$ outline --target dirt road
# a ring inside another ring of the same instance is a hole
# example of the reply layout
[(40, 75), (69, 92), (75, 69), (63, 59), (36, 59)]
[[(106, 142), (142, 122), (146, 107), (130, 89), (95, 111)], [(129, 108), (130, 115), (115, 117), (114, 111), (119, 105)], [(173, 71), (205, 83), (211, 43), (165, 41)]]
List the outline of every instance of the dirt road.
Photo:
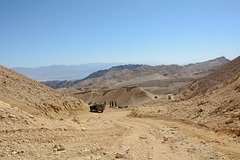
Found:
[[(22, 128), (19, 126), (15, 127), (1, 128), (0, 133), (0, 159), (100, 159), (115, 159), (118, 152), (119, 157), (123, 156), (125, 159), (138, 160), (144, 160), (151, 159), (155, 160), (168, 159), (217, 159), (240, 159), (240, 146), (239, 139), (229, 137), (226, 135), (217, 134), (211, 131), (206, 130), (203, 128), (199, 128), (179, 122), (159, 120), (160, 119), (135, 118), (127, 116), (130, 110), (107, 109), (104, 113), (95, 113), (87, 112), (76, 117), (66, 118), (59, 120), (48, 120), (40, 118), (34, 118), (33, 126)], [(14, 126), (12, 121), (9, 121), (10, 126)], [(60, 145), (60, 148), (55, 145)]]

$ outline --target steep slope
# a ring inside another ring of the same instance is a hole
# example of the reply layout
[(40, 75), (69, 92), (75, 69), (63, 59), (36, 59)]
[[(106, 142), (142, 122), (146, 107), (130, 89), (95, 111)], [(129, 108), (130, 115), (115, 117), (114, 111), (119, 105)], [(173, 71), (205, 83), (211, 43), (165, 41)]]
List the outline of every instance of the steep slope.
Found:
[(83, 110), (86, 108), (86, 104), (82, 101), (66, 95), (48, 87), (42, 84), (28, 78), (14, 71), (0, 65), (0, 100), (4, 101), (14, 107), (18, 107), (27, 112), (34, 114), (47, 115), (51, 116), (55, 116), (61, 113), (64, 114), (70, 114), (74, 112)]
[(240, 137), (240, 84), (240, 74), (237, 75), (220, 87), (212, 91), (200, 96), (197, 96), (189, 100), (183, 101), (171, 101), (159, 102), (152, 104), (147, 105), (147, 107), (140, 107), (132, 111), (130, 115), (136, 117), (156, 117), (166, 119), (177, 120), (188, 123), (193, 125), (200, 126), (213, 130), (216, 132), (220, 131), (231, 135)]
[(17, 130), (23, 130), (32, 127), (42, 127), (41, 123), (39, 123), (35, 117), (31, 114), (23, 111), (19, 108), (17, 107), (13, 107), (9, 104), (0, 101), (0, 127), (1, 125), (0, 131), (2, 134), (3, 130), (11, 130), (11, 129), (16, 131)]
[(188, 99), (211, 91), (221, 86), (225, 83), (233, 78), (236, 74), (240, 73), (240, 56), (230, 62), (226, 64), (214, 71), (214, 72), (207, 75), (206, 76), (196, 80), (193, 82), (189, 84), (180, 91), (180, 93), (182, 96), (182, 98)]
[(104, 100), (108, 105), (112, 101), (116, 102), (118, 106), (132, 106), (141, 105), (150, 102), (154, 100), (154, 95), (151, 94), (140, 88), (136, 86), (127, 86), (129, 87), (124, 87), (117, 89), (104, 89), (96, 90), (80, 91), (76, 89), (72, 88), (66, 89), (62, 91), (65, 93), (71, 95), (75, 97), (83, 100), (87, 103), (91, 103), (100, 102), (104, 103)]

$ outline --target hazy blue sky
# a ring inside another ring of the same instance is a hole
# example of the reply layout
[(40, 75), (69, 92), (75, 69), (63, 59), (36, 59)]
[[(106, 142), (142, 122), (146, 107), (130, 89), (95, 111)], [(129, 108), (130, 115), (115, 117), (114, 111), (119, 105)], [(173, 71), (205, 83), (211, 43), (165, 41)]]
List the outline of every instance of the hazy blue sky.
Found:
[(0, 0), (0, 64), (9, 67), (18, 67), (16, 66), (31, 67), (42, 66), (56, 64), (81, 64), (97, 62), (153, 63), (166, 64), (174, 63), (179, 64), (209, 60), (223, 55), (228, 58), (232, 59), (240, 55), (240, 0)]

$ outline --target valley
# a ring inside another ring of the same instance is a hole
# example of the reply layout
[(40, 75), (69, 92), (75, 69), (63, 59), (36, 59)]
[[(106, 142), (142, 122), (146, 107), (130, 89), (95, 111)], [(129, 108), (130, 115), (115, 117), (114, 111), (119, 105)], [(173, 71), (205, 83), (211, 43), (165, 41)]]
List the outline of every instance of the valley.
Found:
[(0, 160), (240, 160), (240, 29), (240, 0), (61, 0), (0, 0), (0, 127)]
[[(149, 92), (138, 86), (128, 84), (136, 83), (151, 87), (153, 82), (159, 87), (165, 87), (162, 81), (167, 78), (168, 84), (173, 86), (182, 76), (168, 79), (178, 73), (183, 75), (196, 74), (196, 69), (192, 74), (192, 69), (179, 72), (176, 67), (171, 76), (153, 73), (148, 76), (143, 71), (142, 76), (128, 79), (124, 77), (119, 84), (127, 85), (110, 88), (114, 81), (100, 81), (102, 76), (109, 72), (115, 72), (110, 70), (97, 75), (93, 80), (100, 83), (98, 88), (80, 88), (76, 87), (53, 89), (22, 75), (3, 66), (0, 67), (0, 92), (0, 159), (51, 159), (108, 160), (117, 159), (140, 160), (151, 159), (155, 160), (180, 159), (215, 159), (238, 160), (240, 156), (240, 72), (240, 57), (226, 63), (222, 64), (209, 74), (205, 73), (195, 80), (189, 79), (190, 83), (180, 88), (176, 94), (156, 94)], [(90, 112), (89, 105), (96, 102), (106, 103), (104, 113)], [(123, 73), (116, 71), (116, 76), (120, 76), (131, 71), (131, 75), (142, 75), (126, 69)], [(141, 69), (145, 66), (128, 66), (127, 68)], [(156, 77), (162, 79), (156, 81)], [(113, 106), (109, 105), (114, 102)]]

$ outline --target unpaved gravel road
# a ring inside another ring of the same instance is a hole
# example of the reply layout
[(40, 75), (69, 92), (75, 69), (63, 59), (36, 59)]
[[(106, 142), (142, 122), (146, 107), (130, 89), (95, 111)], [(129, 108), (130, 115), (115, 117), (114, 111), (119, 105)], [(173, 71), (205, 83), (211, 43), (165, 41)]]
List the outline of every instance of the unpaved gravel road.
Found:
[[(135, 118), (127, 116), (131, 110), (108, 109), (103, 113), (95, 113), (87, 112), (80, 115), (78, 117), (64, 118), (60, 120), (48, 120), (41, 118), (35, 118), (36, 125), (19, 129), (15, 127), (1, 128), (0, 133), (0, 159), (89, 159), (115, 159), (117, 152), (123, 148), (128, 148), (128, 151), (122, 153), (123, 158), (131, 160), (145, 160), (149, 159), (158, 160), (165, 159), (170, 160), (189, 159), (240, 159), (240, 144), (238, 140), (219, 133), (218, 134), (208, 130), (185, 124), (181, 122), (160, 120), (159, 119)], [(57, 144), (63, 144), (64, 148), (60, 152), (53, 147)], [(11, 127), (14, 122), (10, 121), (9, 124)]]

